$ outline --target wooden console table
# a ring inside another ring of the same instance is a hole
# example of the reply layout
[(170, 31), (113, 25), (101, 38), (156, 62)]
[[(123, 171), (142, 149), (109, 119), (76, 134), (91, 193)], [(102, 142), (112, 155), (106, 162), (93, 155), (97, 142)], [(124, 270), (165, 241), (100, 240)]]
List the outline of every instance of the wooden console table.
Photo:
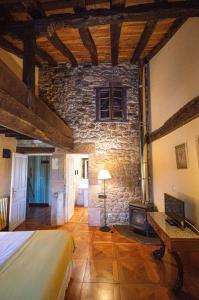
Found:
[(183, 273), (183, 265), (180, 257), (177, 252), (188, 251), (199, 251), (199, 236), (188, 228), (185, 228), (185, 230), (182, 230), (176, 226), (172, 226), (165, 221), (167, 217), (165, 213), (159, 212), (149, 212), (147, 215), (148, 222), (153, 228), (161, 240), (161, 244), (160, 249), (154, 251), (153, 254), (156, 259), (160, 259), (164, 256), (165, 250), (165, 246), (168, 251), (174, 258), (176, 262), (178, 270), (177, 277), (176, 281), (173, 287), (173, 292), (176, 294), (182, 289), (184, 276)]

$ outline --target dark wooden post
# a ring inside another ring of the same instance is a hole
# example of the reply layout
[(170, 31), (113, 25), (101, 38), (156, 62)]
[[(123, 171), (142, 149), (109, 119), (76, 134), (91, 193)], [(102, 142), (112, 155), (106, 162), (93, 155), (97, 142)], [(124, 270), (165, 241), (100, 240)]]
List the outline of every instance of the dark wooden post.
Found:
[(24, 48), (23, 65), (23, 80), (24, 82), (27, 86), (29, 91), (28, 96), (27, 103), (29, 108), (33, 108), (34, 104), (35, 88), (35, 57), (36, 41), (35, 36), (31, 33), (27, 33), (29, 34), (25, 34), (23, 41)]
[(143, 91), (143, 87), (144, 83), (143, 80), (144, 74), (144, 70), (143, 61), (139, 60), (138, 68), (139, 84), (139, 114), (140, 134), (140, 157), (141, 177), (141, 186), (142, 200), (145, 204), (146, 202), (146, 185), (145, 170), (145, 166), (144, 147), (144, 109), (143, 104), (144, 101), (143, 96), (144, 98)]
[[(145, 63), (145, 105), (146, 125), (146, 130), (145, 135), (148, 137), (151, 132), (151, 100), (150, 81), (150, 66), (148, 62), (146, 65)], [(153, 178), (152, 159), (152, 146), (151, 144), (147, 144), (147, 142), (145, 139), (146, 144), (145, 145), (146, 149), (146, 153), (147, 165), (146, 164), (147, 169), (148, 189), (148, 201), (152, 203), (154, 202), (153, 191)]]

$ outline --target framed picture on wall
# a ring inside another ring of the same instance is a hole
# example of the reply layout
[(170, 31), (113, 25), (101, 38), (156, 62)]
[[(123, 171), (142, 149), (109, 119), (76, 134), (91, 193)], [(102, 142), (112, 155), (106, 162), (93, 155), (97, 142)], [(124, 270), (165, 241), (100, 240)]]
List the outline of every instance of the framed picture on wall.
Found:
[(187, 169), (188, 167), (188, 160), (187, 145), (186, 143), (182, 143), (182, 144), (175, 146), (176, 160), (177, 169)]

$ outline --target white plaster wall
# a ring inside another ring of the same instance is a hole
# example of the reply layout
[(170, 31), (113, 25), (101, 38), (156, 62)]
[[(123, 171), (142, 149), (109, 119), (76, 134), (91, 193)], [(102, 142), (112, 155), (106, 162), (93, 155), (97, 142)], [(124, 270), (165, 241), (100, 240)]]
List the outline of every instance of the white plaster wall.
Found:
[(13, 152), (16, 152), (16, 139), (14, 138), (8, 138), (3, 135), (0, 135), (0, 196), (9, 194), (10, 192), (11, 171), (11, 166), (12, 162), (11, 158), (9, 159), (3, 158), (2, 156), (2, 152), (3, 148), (8, 149), (9, 149)]
[[(172, 115), (185, 104), (195, 97), (199, 95), (199, 61), (198, 57), (199, 49), (199, 18), (191, 18), (184, 25), (169, 42), (152, 60), (150, 64), (151, 72), (151, 78), (152, 130), (159, 128)], [(186, 215), (194, 221), (199, 227), (199, 167), (197, 141), (199, 134), (199, 117), (191, 122), (160, 139), (154, 142), (152, 146), (153, 168), (154, 201), (160, 211), (164, 211), (164, 194), (165, 192), (184, 200), (186, 205)], [(175, 146), (185, 142), (187, 143), (189, 164), (187, 170), (178, 170), (176, 166), (175, 150)]]
[(158, 128), (181, 107), (193, 98), (199, 95), (199, 60), (198, 56), (199, 52), (199, 18), (192, 18), (187, 21), (175, 35), (157, 55), (152, 59), (150, 64), (151, 72), (151, 90), (152, 112), (152, 131)]

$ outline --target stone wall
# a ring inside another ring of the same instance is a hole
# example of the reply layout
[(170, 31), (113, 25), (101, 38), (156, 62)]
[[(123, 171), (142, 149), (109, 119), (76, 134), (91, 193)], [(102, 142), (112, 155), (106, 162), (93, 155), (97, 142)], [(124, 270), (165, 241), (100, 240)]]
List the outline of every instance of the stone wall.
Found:
[[(86, 144), (93, 145), (92, 149), (95, 149), (89, 155), (89, 182), (90, 186), (89, 207), (89, 222), (93, 225), (98, 225), (103, 224), (103, 201), (98, 197), (101, 183), (96, 180), (100, 169), (107, 168), (113, 177), (107, 183), (107, 216), (108, 224), (122, 224), (128, 222), (128, 202), (140, 199), (140, 195), (139, 138), (138, 109), (138, 76), (137, 67), (129, 64), (121, 64), (114, 68), (109, 64), (100, 64), (99, 66), (81, 65), (77, 68), (71, 69), (69, 65), (61, 65), (55, 68), (44, 67), (40, 72), (39, 81), (40, 96), (50, 107), (54, 109), (59, 116), (66, 121), (73, 130), (74, 143), (80, 147)], [(101, 86), (108, 81), (121, 81), (123, 86), (128, 86), (127, 93), (127, 122), (102, 123), (96, 122), (95, 87)]]

